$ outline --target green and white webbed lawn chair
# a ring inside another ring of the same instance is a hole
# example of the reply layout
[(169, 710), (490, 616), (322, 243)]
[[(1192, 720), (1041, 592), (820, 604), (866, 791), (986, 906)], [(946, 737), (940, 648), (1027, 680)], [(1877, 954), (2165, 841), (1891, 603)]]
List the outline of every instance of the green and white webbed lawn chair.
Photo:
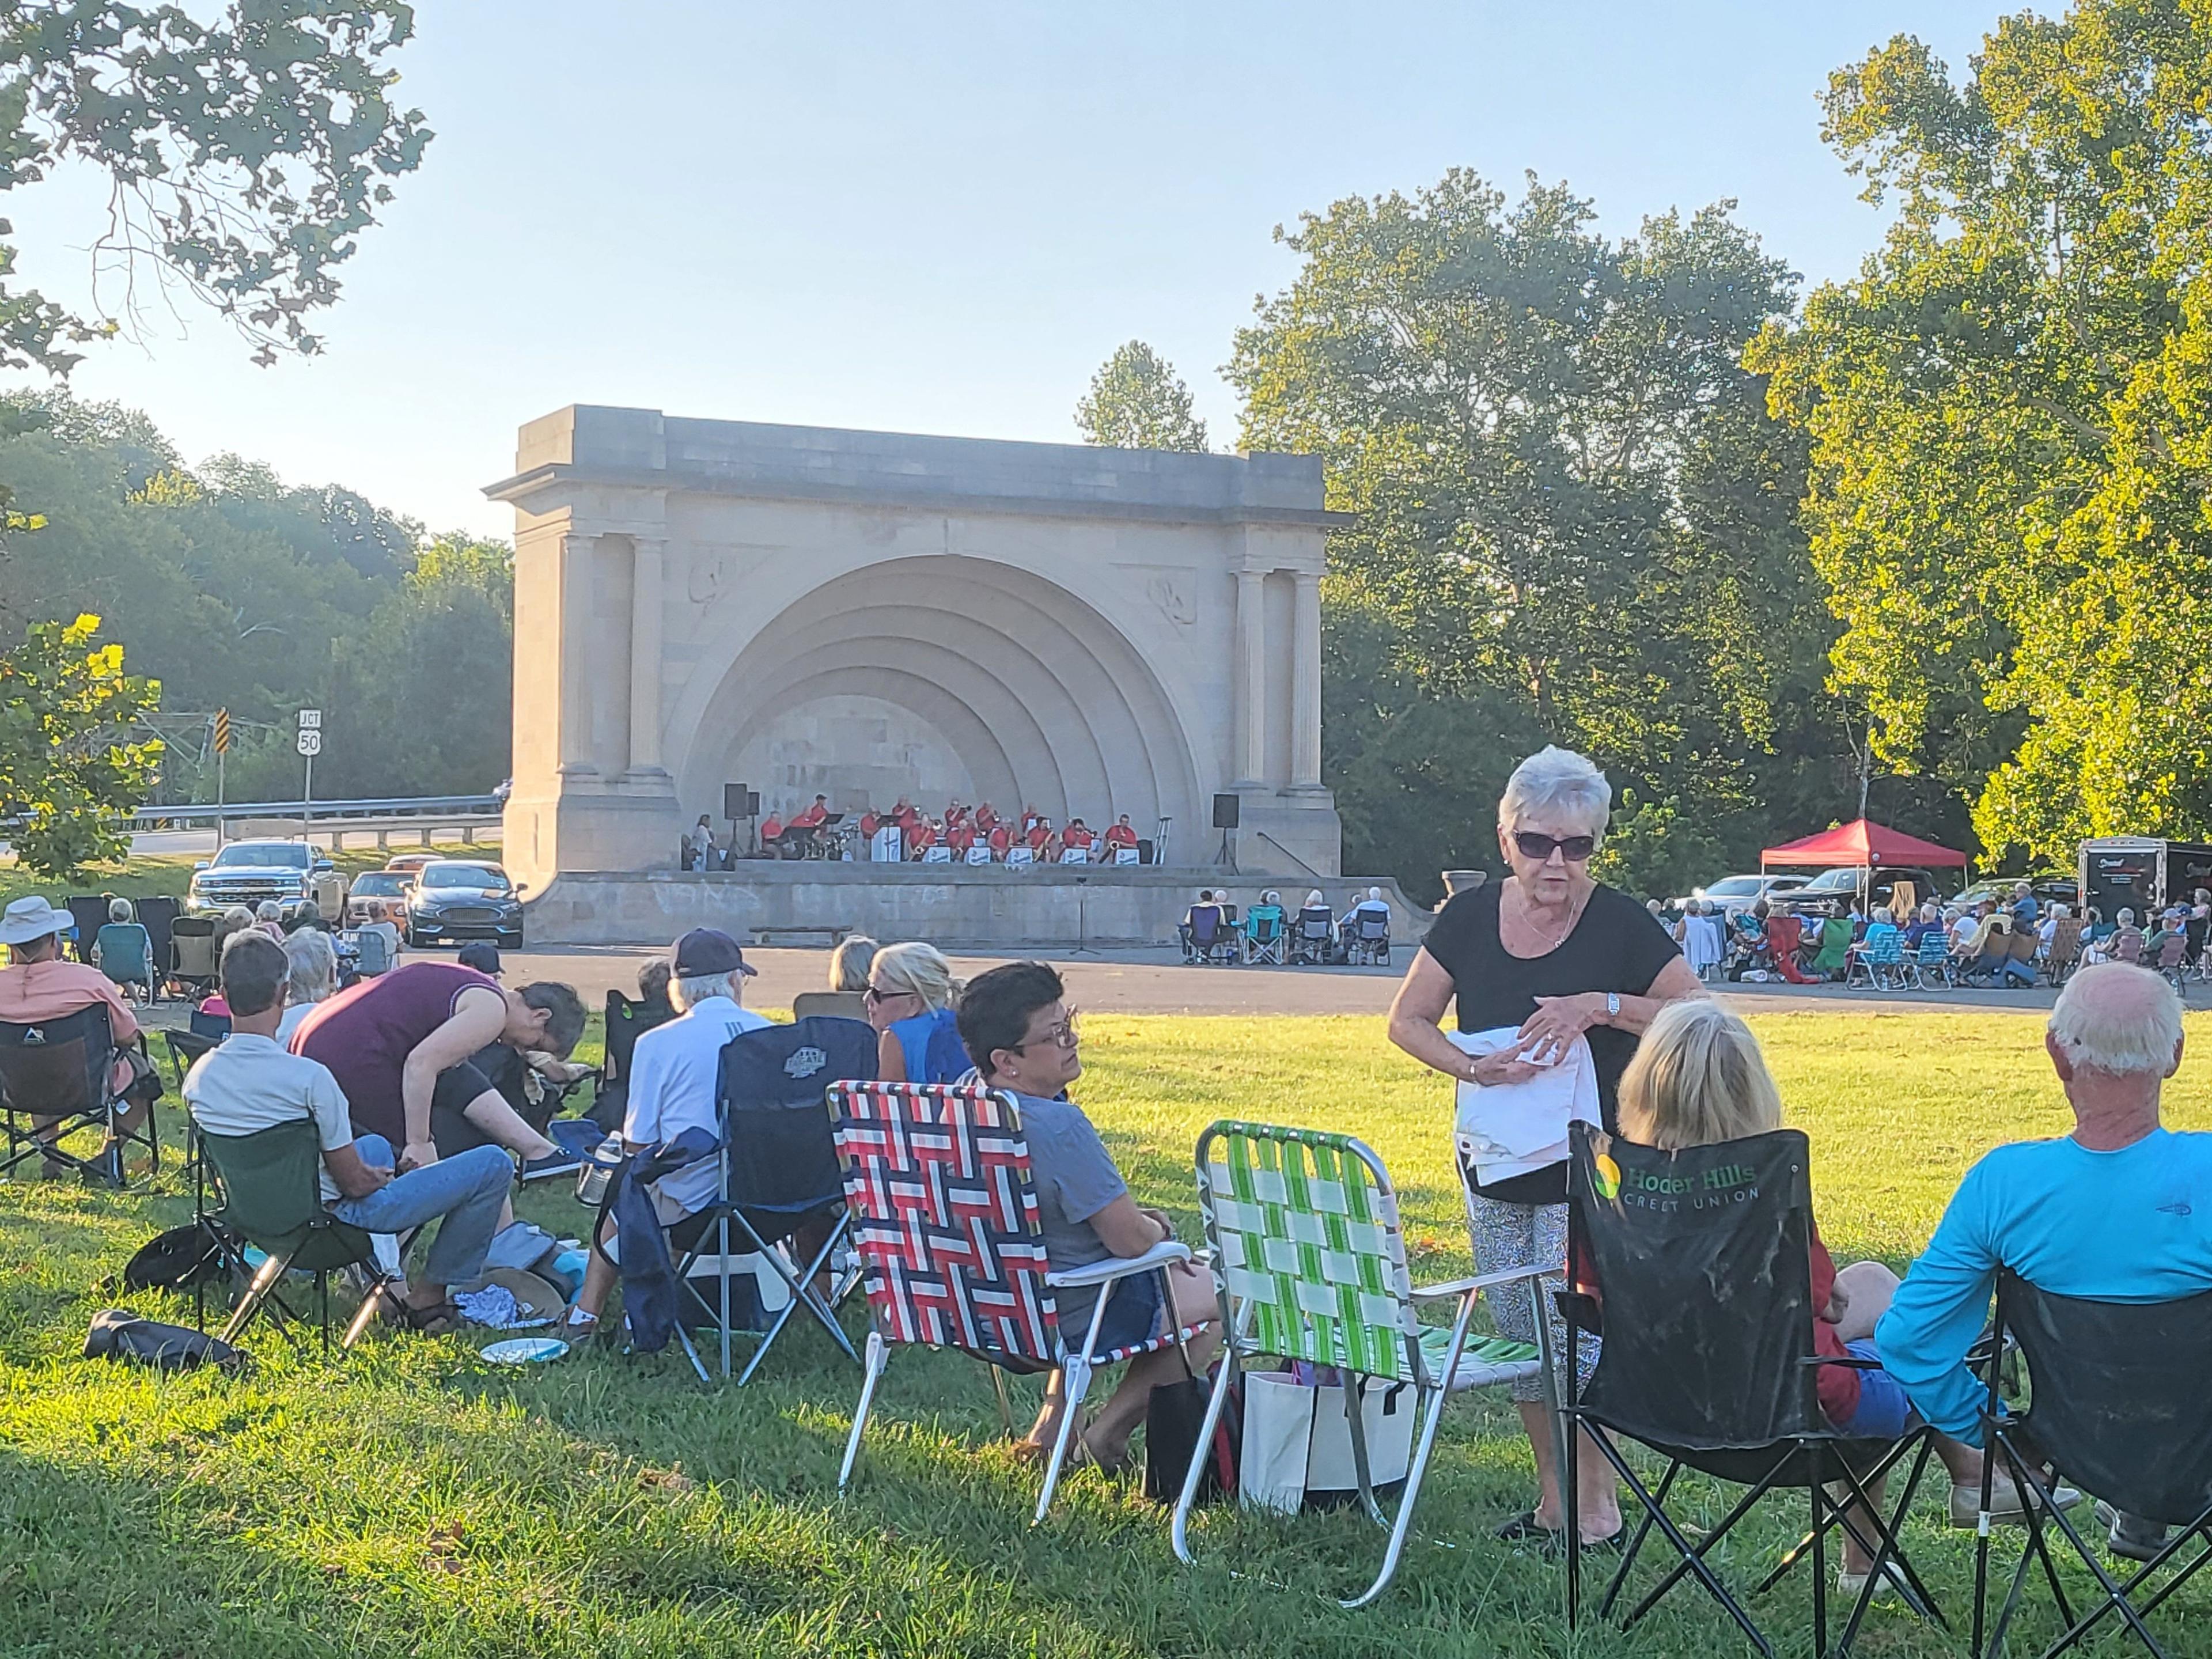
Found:
[[(1395, 1189), (1377, 1154), (1353, 1136), (1224, 1120), (1209, 1126), (1196, 1144), (1196, 1178), (1226, 1340), (1197, 1445), (1209, 1445), (1237, 1368), (1262, 1355), (1303, 1360), (1343, 1371), (1346, 1422), (1361, 1504), (1370, 1518), (1391, 1534), (1380, 1571), (1366, 1590), (1340, 1605), (1356, 1608), (1374, 1601), (1395, 1577), (1449, 1392), (1510, 1381), (1540, 1369), (1554, 1421), (1558, 1419), (1549, 1322), (1543, 1317), (1541, 1278), (1558, 1267), (1529, 1267), (1418, 1288), (1410, 1284)], [(1369, 1382), (1414, 1385), (1422, 1410), (1395, 1522), (1385, 1517), (1373, 1491), (1361, 1401)], [(1484, 1363), (1468, 1352), (1474, 1308), (1485, 1290), (1522, 1284), (1531, 1301), (1539, 1344)], [(1177, 1559), (1193, 1564), (1187, 1527), (1205, 1466), (1194, 1457), (1174, 1513), (1171, 1537)], [(1417, 1310), (1425, 1304), (1457, 1304), (1447, 1342), (1425, 1344)]]

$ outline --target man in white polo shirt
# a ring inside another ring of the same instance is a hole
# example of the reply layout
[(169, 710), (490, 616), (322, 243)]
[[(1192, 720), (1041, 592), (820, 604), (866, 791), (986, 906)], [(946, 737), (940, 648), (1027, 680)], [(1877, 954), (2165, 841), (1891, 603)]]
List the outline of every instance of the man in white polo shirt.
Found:
[[(741, 1006), (742, 981), (755, 974), (731, 935), (719, 929), (700, 928), (686, 933), (672, 947), (669, 996), (680, 1016), (639, 1036), (633, 1051), (623, 1134), (625, 1150), (633, 1153), (673, 1139), (687, 1129), (699, 1128), (720, 1140), (718, 1097), (721, 1051), (732, 1037), (770, 1024), (763, 1016)], [(670, 1173), (651, 1189), (672, 1252), (687, 1252), (704, 1233), (700, 1214), (717, 1198), (720, 1177), (718, 1160), (705, 1157)], [(573, 1343), (592, 1337), (618, 1273), (603, 1250), (590, 1254), (584, 1285), (561, 1334)]]
[(304, 1117), (314, 1121), (321, 1147), (320, 1191), (325, 1206), (339, 1220), (372, 1233), (396, 1234), (444, 1217), (425, 1261), (422, 1276), (402, 1293), (387, 1290), (380, 1297), (395, 1322), (418, 1331), (445, 1328), (457, 1319), (446, 1287), (478, 1279), (512, 1181), (513, 1165), (503, 1149), (483, 1146), (394, 1177), (392, 1149), (382, 1136), (353, 1136), (347, 1099), (332, 1073), (321, 1063), (286, 1052), (273, 1037), (283, 1011), (289, 963), (285, 950), (258, 929), (248, 929), (228, 939), (220, 963), (221, 989), (232, 1014), (232, 1034), (194, 1065), (183, 1086), (193, 1121), (206, 1136), (240, 1136)]

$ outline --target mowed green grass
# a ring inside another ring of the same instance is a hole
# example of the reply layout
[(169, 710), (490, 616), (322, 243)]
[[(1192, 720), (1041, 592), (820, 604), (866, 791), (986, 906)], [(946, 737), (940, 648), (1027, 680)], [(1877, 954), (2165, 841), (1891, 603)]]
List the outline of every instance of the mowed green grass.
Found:
[[(991, 1388), (978, 1366), (955, 1357), (902, 1352), (888, 1371), (854, 1492), (833, 1490), (859, 1376), (817, 1333), (794, 1332), (749, 1389), (702, 1388), (679, 1358), (596, 1354), (520, 1376), (483, 1364), (467, 1339), (383, 1340), (340, 1360), (295, 1359), (264, 1334), (252, 1377), (150, 1376), (76, 1358), (91, 1313), (113, 1303), (188, 1320), (189, 1303), (122, 1297), (103, 1282), (154, 1229), (188, 1214), (189, 1196), (168, 1176), (154, 1194), (106, 1195), (59, 1183), (0, 1182), (0, 1653), (99, 1656), (893, 1654), (906, 1655), (1706, 1655), (1748, 1650), (1703, 1597), (1683, 1592), (1627, 1638), (1591, 1628), (1569, 1642), (1558, 1566), (1490, 1541), (1490, 1525), (1528, 1501), (1530, 1466), (1509, 1408), (1484, 1395), (1453, 1402), (1401, 1577), (1379, 1606), (1355, 1615), (1333, 1604), (1371, 1572), (1381, 1536), (1347, 1514), (1266, 1521), (1209, 1510), (1196, 1528), (1201, 1565), (1182, 1569), (1137, 1481), (1078, 1473), (1044, 1528), (1027, 1527), (1036, 1478), (1002, 1449)], [(1403, 1192), (1417, 1279), (1464, 1268), (1466, 1238), (1448, 1158), (1449, 1093), (1385, 1045), (1379, 1019), (1099, 1018), (1085, 1023), (1084, 1098), (1140, 1197), (1175, 1211), (1196, 1242), (1189, 1153), (1205, 1123), (1228, 1115), (1357, 1132), (1383, 1154)], [(2067, 1119), (2032, 1018), (1962, 1012), (1896, 1017), (1806, 1012), (1758, 1021), (1795, 1120), (1813, 1133), (1820, 1224), (1838, 1254), (1909, 1261), (1965, 1165), (1998, 1140), (2062, 1132)], [(1971, 1577), (1971, 1536), (1942, 1528), (1932, 1488), (1907, 1536), (1962, 1630)], [(1743, 1582), (1795, 1538), (1795, 1506), (1771, 1514), (1725, 1553), (1724, 1570)], [(1860, 1650), (1877, 1655), (1947, 1653), (1959, 1644), (1880, 1609)], [(2212, 1590), (2191, 1590), (2164, 1620), (2176, 1652), (2212, 1653)], [(2205, 1062), (2191, 1060), (2170, 1095), (2176, 1126), (2212, 1127)], [(1802, 1577), (1759, 1605), (1785, 1648), (1807, 1644)], [(525, 1209), (568, 1232), (581, 1223), (572, 1200), (533, 1189)], [(1692, 1486), (1692, 1508), (1718, 1517), (1720, 1489)], [(2039, 1603), (2016, 1646), (2051, 1633)]]

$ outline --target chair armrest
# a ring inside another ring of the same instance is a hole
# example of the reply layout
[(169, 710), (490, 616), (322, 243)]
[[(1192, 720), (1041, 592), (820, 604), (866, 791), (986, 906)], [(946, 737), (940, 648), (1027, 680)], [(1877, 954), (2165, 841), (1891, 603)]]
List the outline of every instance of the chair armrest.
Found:
[(1086, 1267), (1045, 1274), (1046, 1285), (1057, 1288), (1076, 1288), (1105, 1285), (1134, 1274), (1156, 1270), (1192, 1259), (1190, 1248), (1176, 1240), (1164, 1240), (1137, 1258), (1111, 1258)]
[(1411, 1292), (1412, 1298), (1416, 1304), (1460, 1297), (1472, 1291), (1558, 1273), (1563, 1270), (1559, 1267), (1526, 1266), (1456, 1280), (1416, 1287)]

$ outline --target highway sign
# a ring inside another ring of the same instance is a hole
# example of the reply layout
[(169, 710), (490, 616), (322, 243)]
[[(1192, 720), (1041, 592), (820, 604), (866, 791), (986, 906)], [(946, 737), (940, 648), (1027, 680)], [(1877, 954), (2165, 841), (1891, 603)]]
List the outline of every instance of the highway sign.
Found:
[(232, 737), (231, 721), (227, 708), (216, 711), (213, 721), (212, 748), (217, 755), (226, 754), (231, 745)]
[(301, 731), (319, 730), (321, 722), (321, 710), (318, 708), (301, 708), (298, 715), (298, 726)]
[(321, 732), (317, 728), (304, 728), (297, 733), (297, 750), (301, 756), (311, 757), (319, 753), (322, 746)]

